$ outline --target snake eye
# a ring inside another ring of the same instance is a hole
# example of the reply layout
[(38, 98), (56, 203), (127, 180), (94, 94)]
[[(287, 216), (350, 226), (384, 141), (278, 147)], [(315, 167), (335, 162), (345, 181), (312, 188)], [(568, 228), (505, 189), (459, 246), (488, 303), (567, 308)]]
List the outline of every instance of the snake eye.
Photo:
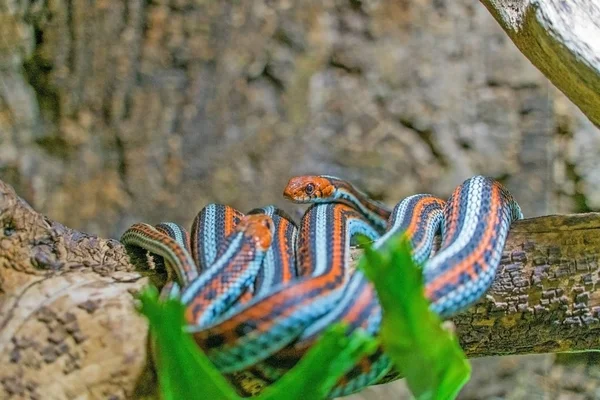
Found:
[(305, 191), (307, 195), (312, 195), (315, 189), (314, 184), (310, 183), (308, 183), (305, 187)]

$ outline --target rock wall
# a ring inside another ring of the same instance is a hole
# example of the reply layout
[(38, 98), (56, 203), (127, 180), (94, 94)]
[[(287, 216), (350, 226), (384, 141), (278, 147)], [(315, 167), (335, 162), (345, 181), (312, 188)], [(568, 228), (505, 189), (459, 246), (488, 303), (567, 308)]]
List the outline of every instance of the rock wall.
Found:
[(352, 179), (374, 195), (392, 204), (403, 196), (422, 190), (444, 195), (469, 175), (480, 173), (503, 179), (519, 198), (528, 216), (555, 211), (558, 193), (562, 211), (584, 206), (600, 207), (595, 165), (597, 152), (581, 151), (599, 147), (597, 132), (516, 49), (482, 5), (468, 1), (333, 1), (319, 2), (259, 1), (228, 4), (201, 1), (90, 3), (78, 0), (28, 4), (3, 0), (0, 63), (0, 174), (37, 208), (75, 228), (116, 237), (132, 222), (170, 220), (189, 224), (197, 211), (208, 202), (224, 202), (245, 209), (272, 202), (291, 209), (279, 195), (290, 175), (309, 172), (337, 174)]

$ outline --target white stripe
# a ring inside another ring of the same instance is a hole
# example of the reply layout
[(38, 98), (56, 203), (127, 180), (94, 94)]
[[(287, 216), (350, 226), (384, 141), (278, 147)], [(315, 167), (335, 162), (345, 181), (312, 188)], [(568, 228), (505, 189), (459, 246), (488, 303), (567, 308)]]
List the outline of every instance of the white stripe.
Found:
[(376, 249), (380, 248), (382, 245), (392, 237), (398, 235), (398, 229), (406, 217), (406, 213), (411, 200), (415, 197), (420, 195), (414, 195), (406, 198), (401, 202), (395, 213), (393, 221), (393, 226), (381, 237), (375, 242), (374, 247)]
[(182, 232), (177, 224), (171, 222), (162, 223), (174, 231), (175, 236), (174, 240), (175, 239), (180, 245), (184, 246), (185, 244)]
[[(481, 207), (475, 207), (476, 200), (481, 199), (481, 191), (483, 187), (481, 183), (481, 177), (476, 177), (471, 180), (468, 194), (467, 195), (467, 202), (465, 215), (463, 221), (462, 227), (453, 243), (448, 247), (437, 253), (425, 266), (425, 270), (435, 269), (462, 250), (473, 238), (481, 211)], [(453, 201), (459, 201), (458, 198)]]
[[(204, 247), (204, 252), (205, 260), (199, 260), (207, 265), (203, 265), (203, 268), (208, 268), (215, 261), (216, 253), (216, 244), (214, 232), (209, 233), (205, 232), (203, 239)], [(213, 204), (206, 206), (206, 211), (204, 220), (204, 224), (205, 230), (214, 229), (215, 222), (216, 218), (215, 207)]]
[(262, 286), (257, 294), (259, 296), (266, 293), (270, 289), (271, 289), (273, 285), (274, 269), (279, 267), (275, 265), (274, 250), (270, 247), (264, 259), (262, 269), (263, 267), (264, 273), (263, 282)]
[(315, 268), (312, 276), (319, 276), (324, 274), (328, 266), (327, 238), (326, 231), (329, 221), (327, 221), (327, 214), (328, 206), (317, 206), (317, 210), (315, 240)]

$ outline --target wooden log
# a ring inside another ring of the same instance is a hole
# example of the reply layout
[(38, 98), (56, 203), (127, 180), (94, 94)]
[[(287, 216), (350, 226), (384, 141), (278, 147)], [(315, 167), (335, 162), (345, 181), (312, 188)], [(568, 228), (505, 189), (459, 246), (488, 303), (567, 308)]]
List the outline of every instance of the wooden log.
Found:
[[(554, 215), (520, 220), (512, 224), (495, 281), (485, 297), (468, 310), (452, 318), (463, 349), (469, 357), (516, 354), (545, 353), (591, 350), (600, 348), (600, 298), (598, 258), (600, 254), (600, 213)], [(353, 259), (356, 264), (362, 252), (356, 248), (353, 252)]]

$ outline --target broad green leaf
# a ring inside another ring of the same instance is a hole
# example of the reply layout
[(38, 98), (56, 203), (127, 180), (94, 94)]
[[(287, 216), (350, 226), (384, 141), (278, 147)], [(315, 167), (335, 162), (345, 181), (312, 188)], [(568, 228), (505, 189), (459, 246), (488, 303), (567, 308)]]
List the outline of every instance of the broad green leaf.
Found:
[(429, 310), (429, 301), (424, 297), (422, 270), (412, 261), (410, 243), (404, 235), (377, 251), (373, 250), (367, 241), (361, 240), (366, 252), (358, 265), (375, 286), (383, 311), (383, 318), (381, 330), (381, 340), (386, 352), (392, 359), (397, 369), (407, 380), (408, 385), (414, 395), (420, 400), (441, 400), (454, 399), (470, 377), (470, 365), (466, 359), (456, 337), (450, 332), (442, 327), (442, 322), (438, 316)]
[(139, 297), (141, 304), (141, 312), (148, 318), (150, 325), (151, 340), (153, 340), (153, 349), (156, 355), (158, 376), (161, 388), (162, 398), (166, 400), (195, 399), (236, 399), (240, 398), (226, 380), (199, 349), (190, 336), (183, 331), (184, 316), (184, 307), (178, 300), (170, 299), (159, 303), (157, 288), (151, 287), (143, 291)]
[[(159, 302), (157, 290), (152, 287), (142, 292), (139, 298), (142, 304), (141, 311), (149, 320), (162, 397), (166, 400), (191, 399), (240, 399), (234, 390), (193, 341), (182, 329), (184, 308), (178, 300), (170, 299), (164, 302)], [(286, 374), (275, 384), (265, 390), (259, 399), (263, 400), (288, 399), (292, 400), (319, 399), (325, 398), (341, 376), (355, 365), (359, 360), (375, 351), (378, 345), (377, 341), (365, 334), (358, 331), (346, 336), (346, 327), (337, 323), (328, 329), (321, 338), (290, 372)]]
[(313, 347), (305, 355), (293, 369), (272, 386), (266, 389), (257, 399), (262, 400), (270, 400), (287, 399), (291, 400), (318, 399), (324, 399), (342, 375), (349, 370), (362, 358), (374, 352), (377, 348), (378, 342), (364, 333), (356, 331), (349, 336), (345, 335), (346, 329), (342, 324), (337, 324), (330, 327)]

